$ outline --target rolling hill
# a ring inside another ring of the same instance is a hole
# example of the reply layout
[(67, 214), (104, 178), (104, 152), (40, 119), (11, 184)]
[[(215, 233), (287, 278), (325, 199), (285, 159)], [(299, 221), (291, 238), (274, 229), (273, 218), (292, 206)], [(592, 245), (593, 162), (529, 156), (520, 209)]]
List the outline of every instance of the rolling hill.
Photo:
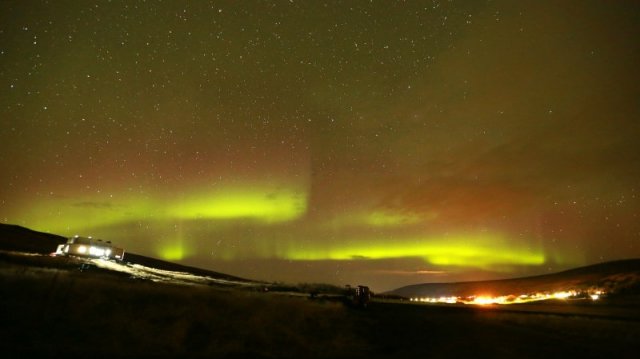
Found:
[[(67, 238), (58, 235), (40, 232), (16, 225), (0, 224), (0, 250), (47, 254), (54, 252), (58, 244), (66, 243)], [(198, 276), (204, 276), (224, 280), (254, 282), (246, 279), (226, 274), (195, 267), (187, 266), (133, 253), (127, 252), (125, 255), (125, 261), (129, 263), (150, 267), (161, 270), (189, 273)]]
[(640, 259), (628, 259), (597, 264), (546, 275), (500, 280), (448, 283), (428, 283), (405, 286), (385, 293), (391, 295), (395, 295), (408, 298), (419, 297), (437, 297), (446, 296), (467, 297), (476, 295), (502, 296), (546, 292), (555, 292), (571, 290), (584, 291), (594, 288), (604, 289), (608, 293), (640, 293)]
[[(529, 277), (499, 280), (449, 283), (427, 283), (405, 286), (383, 294), (389, 296), (397, 296), (406, 298), (451, 296), (462, 297), (477, 295), (500, 296), (572, 290), (585, 291), (596, 288), (602, 289), (609, 293), (625, 293), (640, 294), (640, 259), (628, 259), (591, 265), (551, 274)], [(16, 225), (0, 224), (0, 250), (48, 254), (54, 251), (57, 245), (66, 242), (67, 238), (57, 235), (39, 232)], [(237, 282), (257, 283), (257, 282), (227, 274), (165, 261), (129, 252), (125, 255), (125, 262), (161, 270), (188, 273), (193, 275)]]

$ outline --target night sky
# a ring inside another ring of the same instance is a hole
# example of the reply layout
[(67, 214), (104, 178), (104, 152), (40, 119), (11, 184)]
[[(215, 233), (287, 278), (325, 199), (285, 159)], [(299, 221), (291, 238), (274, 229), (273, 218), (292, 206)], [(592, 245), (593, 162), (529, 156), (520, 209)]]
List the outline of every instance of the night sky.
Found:
[(132, 252), (255, 279), (296, 283), (366, 284), (379, 291), (415, 283), (487, 279), (539, 274), (598, 262), (640, 256), (640, 4), (636, 1), (275, 1), (184, 1), (2, 1), (0, 14), (0, 221), (67, 236), (77, 234), (110, 240)]

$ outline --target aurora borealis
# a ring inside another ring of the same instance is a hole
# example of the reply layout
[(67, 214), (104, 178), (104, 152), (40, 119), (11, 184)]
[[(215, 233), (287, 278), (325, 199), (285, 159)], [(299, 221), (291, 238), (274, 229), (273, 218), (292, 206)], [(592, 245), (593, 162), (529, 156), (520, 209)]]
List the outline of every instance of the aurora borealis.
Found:
[(129, 251), (250, 278), (275, 281), (365, 284), (381, 291), (421, 282), (470, 280), (539, 274), (603, 261), (640, 256), (640, 100), (639, 70), (640, 4), (632, 1), (286, 1), (144, 2), (122, 1), (20, 1), (0, 3), (0, 221), (67, 236), (78, 234), (111, 240)]

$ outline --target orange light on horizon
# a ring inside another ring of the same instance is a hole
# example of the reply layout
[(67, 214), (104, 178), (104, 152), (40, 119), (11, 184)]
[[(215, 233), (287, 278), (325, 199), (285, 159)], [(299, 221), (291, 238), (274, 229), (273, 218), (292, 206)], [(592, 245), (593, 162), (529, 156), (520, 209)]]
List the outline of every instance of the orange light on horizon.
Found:
[(565, 300), (570, 299), (587, 299), (598, 300), (604, 294), (604, 290), (588, 291), (567, 290), (565, 291), (550, 292), (527, 294), (513, 295), (493, 296), (485, 294), (481, 295), (474, 295), (465, 297), (453, 296), (427, 297), (420, 297), (410, 298), (410, 301), (426, 303), (465, 304), (479, 305), (502, 304), (516, 304), (555, 299)]

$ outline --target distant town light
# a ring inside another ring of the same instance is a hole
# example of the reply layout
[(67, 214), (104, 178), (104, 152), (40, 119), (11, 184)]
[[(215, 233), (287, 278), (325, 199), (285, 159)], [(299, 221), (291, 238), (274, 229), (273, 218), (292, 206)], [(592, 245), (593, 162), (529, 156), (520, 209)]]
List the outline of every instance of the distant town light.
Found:
[(494, 298), (483, 296), (479, 296), (481, 297), (476, 297), (473, 301), (474, 304), (482, 305), (486, 305), (496, 303), (496, 299)]
[(418, 297), (410, 298), (411, 302), (434, 303), (441, 303), (454, 304), (459, 303), (477, 305), (500, 304), (500, 305), (507, 304), (525, 303), (553, 299), (587, 299), (598, 300), (605, 292), (600, 289), (588, 292), (572, 289), (572, 290), (553, 292), (543, 292), (515, 295), (517, 294), (498, 296), (495, 297), (487, 295), (478, 296), (474, 295), (464, 297), (454, 296), (426, 297)]
[(564, 299), (568, 298), (572, 296), (572, 293), (568, 292), (557, 292), (553, 294), (554, 298), (560, 299)]

